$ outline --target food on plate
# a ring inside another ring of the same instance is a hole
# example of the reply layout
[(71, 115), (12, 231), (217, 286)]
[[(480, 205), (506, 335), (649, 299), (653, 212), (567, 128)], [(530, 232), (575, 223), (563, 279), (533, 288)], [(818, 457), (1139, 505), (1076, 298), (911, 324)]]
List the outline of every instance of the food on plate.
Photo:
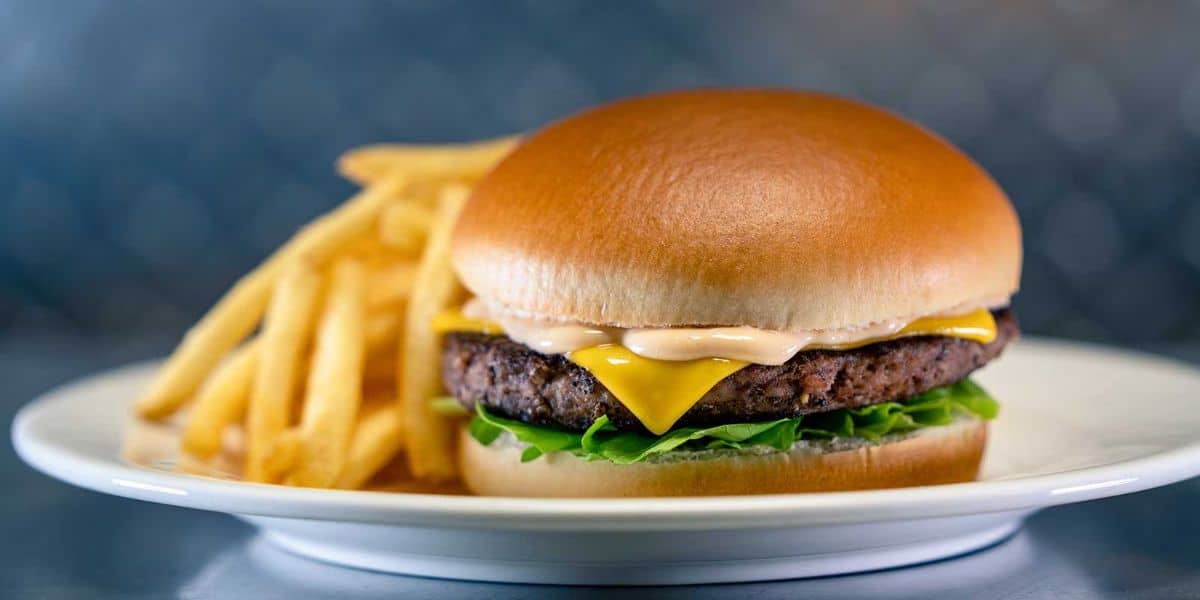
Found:
[(262, 339), (256, 373), (250, 396), (246, 419), (248, 433), (245, 478), (251, 481), (273, 482), (283, 475), (268, 468), (271, 454), (280, 436), (289, 426), (294, 393), (298, 388), (301, 353), (310, 334), (319, 298), (321, 281), (313, 266), (302, 260), (293, 264), (283, 276), (271, 297), (261, 332)]
[[(658, 496), (772, 493), (878, 488), (966, 481), (976, 477), (996, 402), (968, 376), (993, 359), (1019, 334), (1009, 300), (1019, 285), (1022, 235), (1013, 208), (997, 184), (960, 150), (918, 126), (871, 106), (823, 94), (761, 90), (674, 92), (622, 101), (566, 118), (529, 136), (475, 185), (447, 241), (449, 260), (470, 297), (460, 308), (437, 314), (431, 326), (443, 336), (441, 370), (445, 388), (470, 417), (459, 429), (459, 471), (467, 487), (477, 494), (516, 496)], [(422, 272), (412, 290), (444, 305), (461, 292), (445, 278), (423, 292)], [(445, 398), (418, 411), (414, 394), (404, 394), (405, 420), (410, 423), (447, 410)], [(423, 335), (403, 352), (405, 364), (434, 349)], [(420, 427), (406, 433), (440, 436), (443, 430)], [(410, 310), (407, 328), (423, 326)]]
[(220, 451), (223, 442), (222, 435), (226, 427), (241, 421), (245, 413), (251, 387), (257, 370), (258, 344), (252, 342), (235, 351), (223, 364), (214, 371), (199, 390), (181, 441), (182, 447), (193, 456), (208, 459)]
[(434, 412), (430, 405), (431, 390), (440, 389), (439, 364), (435, 357), (439, 355), (441, 336), (433, 327), (433, 319), (447, 307), (461, 302), (464, 296), (462, 288), (449, 266), (449, 245), (452, 228), (468, 194), (466, 187), (447, 187), (440, 198), (436, 226), (430, 230), (426, 247), (416, 274), (405, 325), (406, 333), (400, 353), (400, 403), (407, 441), (408, 466), (415, 477), (442, 481), (453, 479), (456, 473), (453, 445), (455, 426), (454, 422)]
[(401, 450), (403, 439), (402, 435), (400, 409), (391, 396), (387, 395), (365, 407), (360, 415), (353, 434), (353, 440), (345, 466), (340, 473), (335, 487), (346, 489), (355, 489), (363, 486)]
[(365, 329), (367, 285), (365, 267), (352, 257), (338, 261), (333, 270), (328, 295), (317, 334), (300, 417), (298, 454), (288, 477), (289, 483), (313, 487), (331, 487), (346, 467), (353, 432), (362, 400), (362, 385), (366, 346)]
[(351, 151), (340, 160), (341, 170), (366, 186), (360, 194), (305, 228), (241, 281), (189, 332), (135, 407), (140, 417), (161, 422), (179, 413), (182, 424), (180, 470), (226, 476), (230, 465), (240, 465), (240, 477), (249, 481), (329, 488), (360, 489), (364, 487), (454, 493), (453, 421), (429, 410), (428, 400), (441, 392), (437, 347), (441, 335), (429, 327), (429, 317), (463, 301), (461, 288), (449, 267), (445, 249), (455, 215), (478, 177), (515, 145), (515, 137), (485, 142), (437, 146), (384, 145)]
[(475, 494), (520, 496), (665, 496), (801, 492), (891, 487), (964, 481), (976, 477), (997, 403), (969, 376), (999, 355), (1020, 334), (1009, 302), (1020, 280), (1020, 226), (1003, 192), (981, 168), (947, 142), (891, 113), (829, 95), (777, 90), (711, 90), (669, 93), (617, 102), (565, 118), (529, 136), (443, 146), (380, 145), (351, 150), (337, 167), (364, 190), (303, 229), (239, 282), (188, 333), (134, 408), (142, 418), (161, 421), (179, 415), (184, 463), (239, 464), (247, 481), (324, 488), (454, 491), (458, 479)]
[(366, 234), (377, 221), (379, 210), (401, 192), (403, 182), (395, 177), (367, 189), (335, 211), (310, 224), (260, 266), (236, 283), (185, 337), (163, 366), (149, 389), (139, 400), (135, 408), (141, 416), (151, 419), (165, 418), (187, 403), (220, 360), (258, 327), (272, 295), (272, 290), (283, 271), (298, 260), (304, 259), (317, 267), (324, 266), (332, 256)]
[(474, 180), (480, 177), (517, 145), (519, 138), (514, 136), (457, 145), (408, 145), (386, 144), (363, 147), (347, 153), (338, 160), (338, 171), (347, 178), (364, 185), (375, 183), (399, 172), (428, 179)]

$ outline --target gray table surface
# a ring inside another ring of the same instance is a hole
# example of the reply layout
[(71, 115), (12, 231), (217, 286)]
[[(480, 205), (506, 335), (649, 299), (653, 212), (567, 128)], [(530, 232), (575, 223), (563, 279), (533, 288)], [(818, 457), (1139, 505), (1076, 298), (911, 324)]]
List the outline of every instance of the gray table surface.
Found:
[[(228, 516), (132, 501), (77, 489), (42, 476), (21, 463), (7, 441), (0, 461), (0, 596), (18, 598), (341, 598), (568, 598), (610, 595), (614, 589), (523, 586), (434, 580), (359, 571), (318, 563), (281, 552), (258, 538), (252, 528)], [(972, 598), (977, 599), (1200, 598), (1200, 483), (1198, 479), (1138, 494), (1045, 510), (1031, 518), (1023, 531), (999, 545), (961, 557), (915, 567), (857, 575), (752, 584), (623, 590), (623, 595), (674, 598)], [(91, 372), (162, 353), (168, 340), (83, 340), (29, 336), (0, 340), (0, 379), (5, 387), (0, 407), (7, 422), (21, 404), (55, 385)], [(1200, 363), (1200, 347), (1159, 347), (1158, 351)]]

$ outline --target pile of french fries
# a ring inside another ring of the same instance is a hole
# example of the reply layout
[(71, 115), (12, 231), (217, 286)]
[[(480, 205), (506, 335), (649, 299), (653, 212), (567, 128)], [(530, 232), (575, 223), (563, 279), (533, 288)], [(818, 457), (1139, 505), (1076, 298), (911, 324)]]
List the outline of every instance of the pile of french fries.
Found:
[(440, 392), (440, 340), (429, 324), (435, 314), (464, 300), (464, 292), (449, 266), (448, 250), (451, 228), (474, 183), (516, 145), (516, 137), (446, 146), (379, 145), (352, 150), (339, 159), (339, 171), (364, 189), (333, 211), (304, 227), (262, 264), (238, 281), (185, 336), (135, 407), (140, 417), (161, 421), (181, 412), (181, 449), (193, 460), (210, 460), (229, 448), (229, 438), (240, 439), (243, 480), (323, 488), (362, 489), (385, 465), (403, 459), (411, 476), (430, 482), (454, 479), (453, 422), (431, 411), (429, 400)]

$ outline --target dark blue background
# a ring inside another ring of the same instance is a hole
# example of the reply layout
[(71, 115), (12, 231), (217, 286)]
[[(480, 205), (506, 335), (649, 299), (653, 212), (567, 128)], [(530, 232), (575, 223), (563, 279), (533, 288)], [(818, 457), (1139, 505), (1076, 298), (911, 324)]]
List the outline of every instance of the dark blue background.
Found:
[(593, 103), (653, 90), (702, 85), (774, 85), (834, 91), (888, 106), (937, 130), (967, 150), (997, 177), (1017, 205), (1025, 225), (1027, 263), (1018, 312), (1031, 332), (1132, 344), (1200, 339), (1200, 42), (1200, 3), (1014, 2), (830, 3), (740, 2), (142, 2), (90, 2), (7, 2), (0, 4), (0, 341), (52, 334), (117, 340), (149, 338), (160, 352), (233, 280), (302, 223), (339, 202), (354, 189), (336, 177), (331, 164), (340, 151), (367, 142), (466, 140), (530, 128)]

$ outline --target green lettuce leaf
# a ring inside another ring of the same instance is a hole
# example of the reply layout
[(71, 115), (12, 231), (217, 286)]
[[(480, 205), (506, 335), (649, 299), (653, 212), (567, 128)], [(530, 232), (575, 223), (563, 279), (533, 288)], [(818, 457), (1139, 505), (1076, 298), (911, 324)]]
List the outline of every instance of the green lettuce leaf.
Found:
[(527, 447), (520, 457), (524, 463), (551, 452), (568, 452), (587, 460), (605, 460), (619, 464), (637, 463), (677, 450), (691, 451), (761, 447), (784, 451), (803, 439), (857, 438), (875, 442), (888, 435), (906, 433), (922, 428), (949, 424), (957, 414), (971, 414), (984, 419), (993, 419), (999, 411), (998, 404), (977, 383), (964, 379), (954, 384), (930, 390), (905, 402), (893, 402), (757, 423), (738, 423), (702, 428), (687, 427), (672, 430), (661, 436), (618, 430), (602, 415), (583, 433), (550, 426), (533, 425), (495, 415), (479, 404), (468, 430), (480, 444), (489, 445), (506, 431)]

